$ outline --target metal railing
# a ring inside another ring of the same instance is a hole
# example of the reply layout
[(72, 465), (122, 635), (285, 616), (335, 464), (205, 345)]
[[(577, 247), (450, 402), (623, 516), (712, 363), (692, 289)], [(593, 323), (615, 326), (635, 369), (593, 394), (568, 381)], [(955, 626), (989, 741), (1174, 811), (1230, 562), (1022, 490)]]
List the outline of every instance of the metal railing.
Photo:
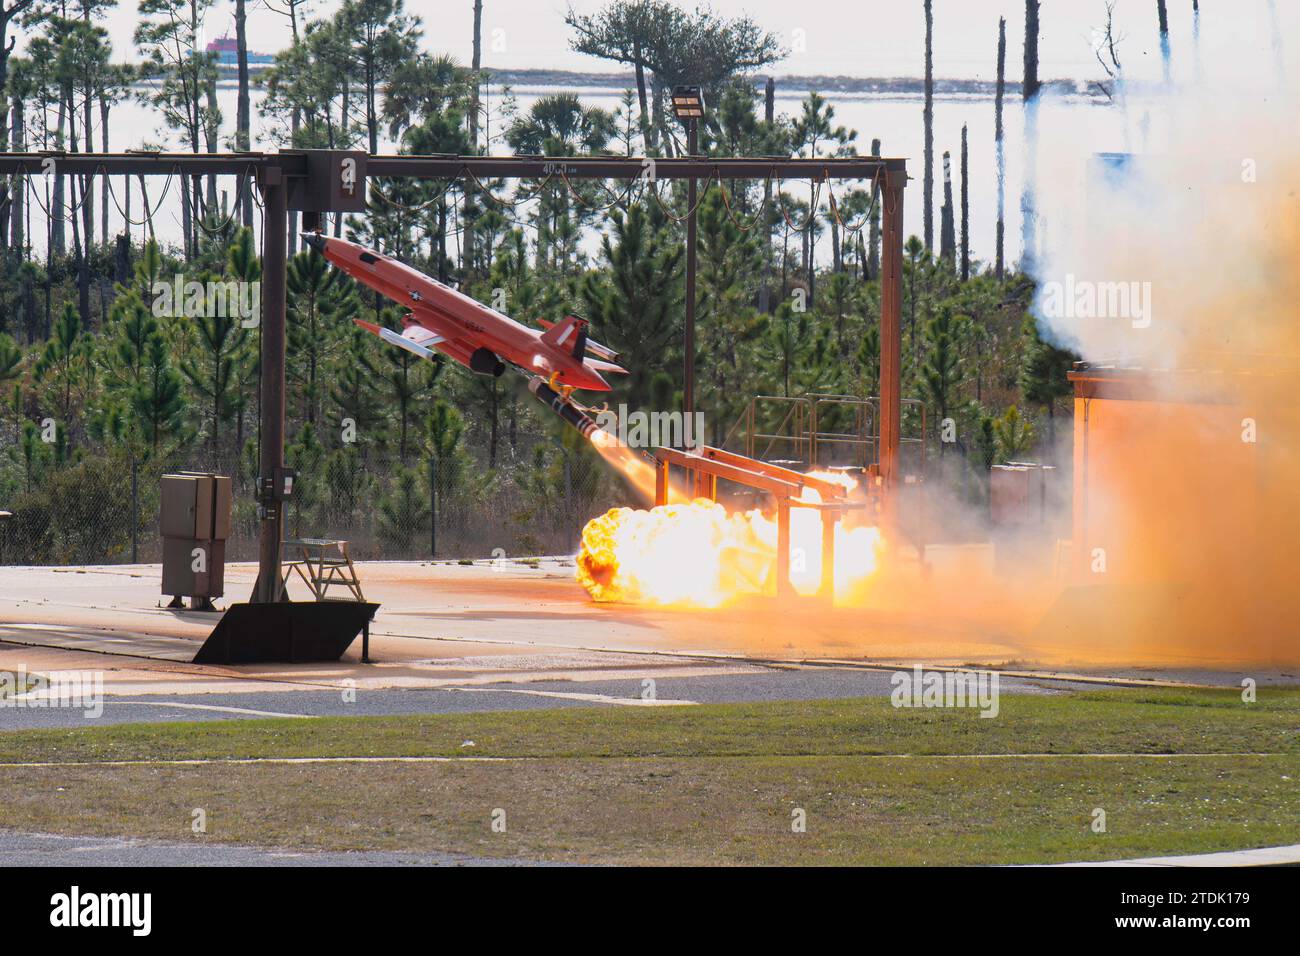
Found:
[[(806, 468), (840, 466), (868, 468), (879, 463), (879, 398), (825, 393), (810, 393), (798, 397), (761, 395), (753, 397), (723, 439), (722, 448), (736, 447), (748, 457), (763, 461), (793, 462)], [(904, 425), (919, 418), (919, 430), (900, 436), (900, 458), (905, 472), (919, 477), (925, 474), (928, 413), (923, 401), (916, 399), (902, 399)]]

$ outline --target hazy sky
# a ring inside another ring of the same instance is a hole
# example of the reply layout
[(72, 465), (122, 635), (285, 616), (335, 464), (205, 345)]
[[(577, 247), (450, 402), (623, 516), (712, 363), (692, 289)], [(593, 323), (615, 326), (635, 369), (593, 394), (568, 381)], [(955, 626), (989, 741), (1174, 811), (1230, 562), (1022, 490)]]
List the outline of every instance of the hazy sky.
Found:
[[(727, 15), (749, 14), (763, 27), (780, 35), (792, 54), (775, 68), (775, 73), (874, 76), (919, 75), (923, 69), (924, 22), (920, 0), (716, 0), (712, 8)], [(567, 0), (484, 0), (484, 66), (506, 68), (548, 67), (593, 71), (610, 70), (612, 65), (569, 51), (569, 31), (562, 22)], [(936, 74), (941, 77), (991, 78), (994, 73), (998, 16), (1008, 19), (1008, 76), (1019, 76), (1023, 49), (1023, 0), (934, 0)], [(1224, 63), (1215, 51), (1229, 51), (1238, 66), (1253, 50), (1261, 60), (1271, 59), (1272, 17), (1279, 21), (1281, 34), (1300, 46), (1300, 3), (1288, 0), (1201, 0), (1201, 53), (1206, 63)], [(1105, 20), (1105, 0), (1043, 0), (1040, 73), (1044, 78), (1093, 77), (1100, 73), (1091, 49), (1093, 30)], [(1155, 0), (1117, 0), (1115, 15), (1123, 64), (1131, 77), (1158, 77), (1160, 72)], [(472, 24), (472, 0), (407, 0), (408, 9), (423, 16), (426, 48), (470, 61)], [(270, 53), (288, 44), (288, 21), (267, 9), (266, 0), (251, 0), (251, 47)], [(122, 0), (107, 20), (118, 57), (135, 58), (131, 36), (136, 24), (136, 0)], [(1191, 48), (1192, 0), (1168, 0), (1174, 61)], [(217, 0), (206, 22), (209, 38), (233, 31), (233, 1)], [(307, 5), (310, 14), (317, 17), (336, 9), (339, 0), (315, 0)], [(599, 0), (573, 0), (579, 12), (593, 12), (603, 5)]]

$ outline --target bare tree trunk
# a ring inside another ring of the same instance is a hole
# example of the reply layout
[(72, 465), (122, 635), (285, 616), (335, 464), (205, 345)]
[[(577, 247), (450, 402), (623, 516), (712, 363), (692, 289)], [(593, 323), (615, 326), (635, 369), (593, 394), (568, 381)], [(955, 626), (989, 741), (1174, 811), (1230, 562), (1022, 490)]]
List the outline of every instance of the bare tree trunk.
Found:
[(1025, 9), (1024, 76), (1022, 83), (1022, 96), (1025, 112), (1025, 146), (1026, 154), (1025, 173), (1021, 199), (1022, 223), (1022, 272), (1031, 272), (1035, 269), (1037, 227), (1035, 206), (1038, 96), (1041, 86), (1038, 76), (1039, 0), (1026, 0)]
[(923, 181), (923, 239), (926, 250), (933, 249), (933, 174), (934, 152), (933, 121), (933, 64), (932, 49), (933, 27), (932, 0), (924, 0), (924, 10), (926, 27), (925, 40), (925, 68), (923, 122), (924, 130)]
[(1039, 14), (1040, 0), (1025, 0), (1025, 29), (1022, 97), (1025, 102), (1036, 97), (1041, 87), (1038, 75)]
[[(65, 222), (67, 218), (65, 210), (65, 194), (64, 177), (56, 174), (53, 178), (53, 194), (50, 207), (50, 245), (53, 255), (63, 255), (66, 249), (65, 232)], [(64, 135), (66, 120), (66, 100), (60, 96), (55, 135), (55, 150), (64, 149)]]
[[(91, 232), (93, 225), (88, 193), (92, 188), (90, 175), (72, 179), (71, 200), (74, 209), (80, 213), (80, 220), (75, 212), (71, 217), (77, 272), (78, 309), (82, 320), (89, 325), (89, 262)], [(76, 130), (76, 110), (71, 87), (67, 89), (68, 105), (70, 146), (73, 153), (84, 151)], [(89, 138), (91, 125), (87, 124), (86, 129), (85, 152), (93, 148)]]
[[(878, 183), (873, 182), (872, 190), (871, 215), (869, 226), (869, 254), (864, 272), (864, 279), (875, 279), (880, 273), (880, 246), (881, 242), (880, 213), (881, 191)], [(873, 138), (871, 145), (871, 155), (878, 158), (881, 154), (881, 142), (879, 138)]]
[[(246, 20), (246, 0), (235, 0), (235, 16), (237, 51), (238, 89), (237, 100), (236, 147), (237, 151), (249, 151), (251, 147), (251, 130), (250, 85)], [(242, 176), (239, 181), (241, 222), (245, 227), (253, 228), (253, 201), (251, 193), (253, 186), (250, 177)]]
[(955, 260), (955, 235), (950, 153), (945, 150), (942, 155), (943, 175), (943, 202), (941, 215), (940, 258), (946, 261), (951, 270)]
[[(149, 241), (156, 241), (151, 208), (143, 174), (140, 174), (139, 178), (146, 225)], [(182, 189), (183, 211), (186, 204), (185, 202), (186, 190)], [(187, 228), (188, 222), (183, 225)]]
[[(12, 197), (12, 207), (10, 223), (10, 248), (21, 254), (25, 246), (24, 217), (25, 181), (18, 181)], [(20, 153), (26, 150), (26, 142), (24, 106), (21, 99), (14, 98), (11, 120), (12, 124), (12, 149)]]
[(997, 80), (995, 98), (995, 136), (997, 199), (996, 239), (995, 248), (995, 274), (999, 279), (1003, 277), (1004, 271), (1005, 193), (1005, 150), (1003, 116), (1003, 104), (1005, 87), (1006, 37), (1006, 18), (999, 18), (999, 31), (997, 53)]
[[(481, 53), (482, 0), (474, 0), (474, 12), (472, 58), (473, 86), (470, 105), (469, 124), (470, 153), (478, 154), (479, 104)], [(468, 177), (464, 189), (462, 254), (461, 258), (463, 281), (468, 281), (475, 269), (475, 247), (474, 226), (476, 218), (475, 201), (475, 185)]]
[[(85, 236), (84, 248), (88, 258), (94, 243), (94, 187), (92, 178), (87, 176), (83, 188), (83, 200), (84, 204), (83, 217)], [(83, 107), (83, 119), (84, 131), (83, 140), (85, 152), (93, 152), (93, 99), (87, 82)], [(90, 3), (85, 3), (83, 7), (83, 24), (88, 30), (91, 26), (91, 17), (92, 7)], [(89, 322), (88, 316), (83, 312), (83, 321)]]
[[(286, 254), (292, 256), (300, 250), (300, 239), (298, 225), (298, 213), (290, 210), (288, 217), (289, 240)], [(292, 40), (292, 45), (296, 48), (299, 41), (297, 14), (297, 3), (292, 3), (288, 6)], [(296, 147), (301, 123), (301, 116), (299, 107), (295, 104), (291, 116), (291, 145)]]
[(830, 218), (832, 245), (833, 273), (839, 273), (843, 270), (842, 261), (842, 254), (837, 216), (833, 213)]
[[(769, 225), (765, 233), (765, 248), (763, 276), (759, 292), (759, 311), (765, 314), (770, 313), (770, 285), (772, 265), (772, 250), (771, 246), (772, 232)], [(770, 74), (766, 79), (764, 88), (765, 122), (770, 126), (774, 120), (775, 80)], [(764, 183), (763, 217), (766, 223), (771, 223), (772, 182), (770, 176)]]
[[(101, 128), (101, 151), (108, 154), (110, 148), (109, 127), (110, 104), (107, 97), (102, 91), (99, 100), (99, 108)], [(101, 180), (101, 232), (102, 240), (107, 244), (109, 236), (109, 201), (110, 182), (108, 176), (104, 175)]]
[[(809, 223), (809, 227), (804, 229), (801, 233), (801, 271), (804, 275), (806, 284), (811, 283), (811, 269), (810, 264), (811, 260), (810, 245), (811, 223)], [(808, 297), (811, 300), (811, 293)], [(811, 301), (807, 303), (811, 306)]]
[(960, 236), (961, 256), (960, 275), (963, 282), (968, 281), (970, 274), (969, 213), (969, 201), (968, 132), (966, 124), (963, 124), (961, 135), (961, 153), (960, 222)]
[(1171, 54), (1166, 0), (1157, 0), (1157, 10), (1162, 66), (1163, 81), (1167, 86), (1171, 81)]
[(635, 63), (635, 74), (638, 96), (640, 115), (640, 127), (643, 140), (643, 150), (647, 155), (651, 151), (653, 140), (648, 108), (646, 82), (644, 65), (642, 61), (639, 43), (634, 43), (633, 52)]
[(674, 155), (672, 140), (666, 129), (662, 104), (663, 84), (658, 74), (652, 74), (651, 87), (652, 100), (651, 104), (653, 123), (657, 133), (662, 139), (662, 146), (664, 154), (670, 157)]
[[(103, 175), (100, 182), (101, 194), (101, 241), (107, 246), (109, 239), (109, 175)], [(101, 127), (101, 150), (105, 153), (109, 153), (109, 117), (110, 109), (107, 96), (102, 90), (99, 99), (99, 108)], [(108, 311), (108, 291), (109, 279), (106, 271), (100, 275), (98, 284), (101, 328), (107, 323)]]
[(1199, 9), (1199, 0), (1193, 0), (1192, 5), (1193, 12), (1192, 27), (1193, 50), (1196, 82), (1200, 83), (1202, 75), (1202, 68), (1200, 52), (1200, 32)]
[[(74, 215), (71, 219), (74, 252), (77, 274), (78, 308), (83, 321), (89, 323), (88, 251), (84, 244), (78, 217)], [(75, 206), (78, 200), (79, 184), (84, 188), (84, 180), (80, 181), (73, 177), (70, 200)], [(82, 206), (84, 220), (84, 196)]]
[[(214, 74), (207, 84), (206, 96), (208, 113), (208, 120), (205, 126), (205, 142), (208, 153), (216, 153), (219, 149), (219, 130), (215, 118), (218, 114), (218, 106), (216, 94), (216, 79)], [(215, 175), (207, 175), (206, 180), (206, 204), (208, 211), (215, 220), (217, 213), (217, 191)]]
[(114, 272), (114, 281), (124, 285), (130, 281), (131, 273), (131, 254), (130, 237), (128, 233), (124, 232), (117, 235), (115, 245)]
[(185, 181), (187, 177), (179, 176), (182, 186), (182, 228), (184, 235), (184, 251), (187, 259), (192, 258), (194, 254), (193, 220), (195, 211), (193, 207), (193, 184)]

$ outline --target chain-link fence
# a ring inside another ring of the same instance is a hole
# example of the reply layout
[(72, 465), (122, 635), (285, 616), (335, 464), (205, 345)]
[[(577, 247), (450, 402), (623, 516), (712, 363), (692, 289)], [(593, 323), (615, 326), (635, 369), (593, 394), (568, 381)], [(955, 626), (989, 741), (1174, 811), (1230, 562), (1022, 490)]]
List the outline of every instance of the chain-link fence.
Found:
[[(590, 450), (538, 443), (503, 447), (495, 469), (463, 453), (444, 461), (411, 457), (403, 460), (390, 452), (358, 448), (318, 449), (289, 462), (299, 473), (285, 514), (284, 537), (322, 537), (349, 540), (351, 554), (358, 559), (450, 559), (573, 553), (583, 525), (590, 518), (631, 498), (621, 482)], [(159, 562), (161, 554), (158, 518), (161, 475), (178, 471), (212, 472), (232, 477), (234, 496), (227, 560), (256, 560), (259, 524), (255, 496), (256, 460), (251, 448), (244, 456), (213, 456), (197, 452), (172, 461), (134, 461), (126, 452), (114, 452), (61, 464), (51, 462), (9, 470), (0, 493), (0, 508), (13, 514), (0, 525), (0, 565), (52, 565)]]

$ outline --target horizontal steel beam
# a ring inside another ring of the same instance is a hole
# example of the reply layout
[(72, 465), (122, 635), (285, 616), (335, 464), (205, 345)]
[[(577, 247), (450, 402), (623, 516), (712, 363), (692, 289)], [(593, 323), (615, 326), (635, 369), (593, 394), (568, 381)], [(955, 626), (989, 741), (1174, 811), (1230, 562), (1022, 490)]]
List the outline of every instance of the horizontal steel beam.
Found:
[(0, 175), (22, 174), (38, 177), (44, 175), (91, 175), (98, 174), (121, 175), (242, 175), (273, 165), (283, 170), (286, 175), (294, 175), (305, 169), (305, 157), (301, 155), (256, 153), (181, 153), (143, 152), (121, 153), (74, 153), (53, 151), (33, 153), (0, 153)]
[(768, 178), (813, 180), (838, 179), (865, 179), (905, 170), (905, 160), (858, 157), (817, 159), (793, 159), (784, 157), (714, 158), (690, 157), (667, 158), (614, 157), (471, 156), (370, 156), (366, 163), (368, 176), (404, 176), (445, 179), (459, 178), (468, 172), (481, 179), (514, 177), (543, 178), (551, 175), (572, 178), (623, 179), (651, 178), (658, 179), (764, 179)]
[[(905, 160), (862, 157), (814, 159), (766, 158), (680, 158), (411, 155), (373, 155), (366, 159), (366, 176), (454, 179), (472, 175), (481, 179), (566, 177), (576, 179), (760, 179), (823, 180), (830, 179), (869, 179), (891, 173), (905, 173)], [(48, 151), (31, 153), (0, 153), (0, 175), (150, 175), (241, 175), (275, 167), (287, 178), (307, 175), (307, 158), (303, 152), (197, 153), (134, 152), (126, 153), (77, 153)]]

